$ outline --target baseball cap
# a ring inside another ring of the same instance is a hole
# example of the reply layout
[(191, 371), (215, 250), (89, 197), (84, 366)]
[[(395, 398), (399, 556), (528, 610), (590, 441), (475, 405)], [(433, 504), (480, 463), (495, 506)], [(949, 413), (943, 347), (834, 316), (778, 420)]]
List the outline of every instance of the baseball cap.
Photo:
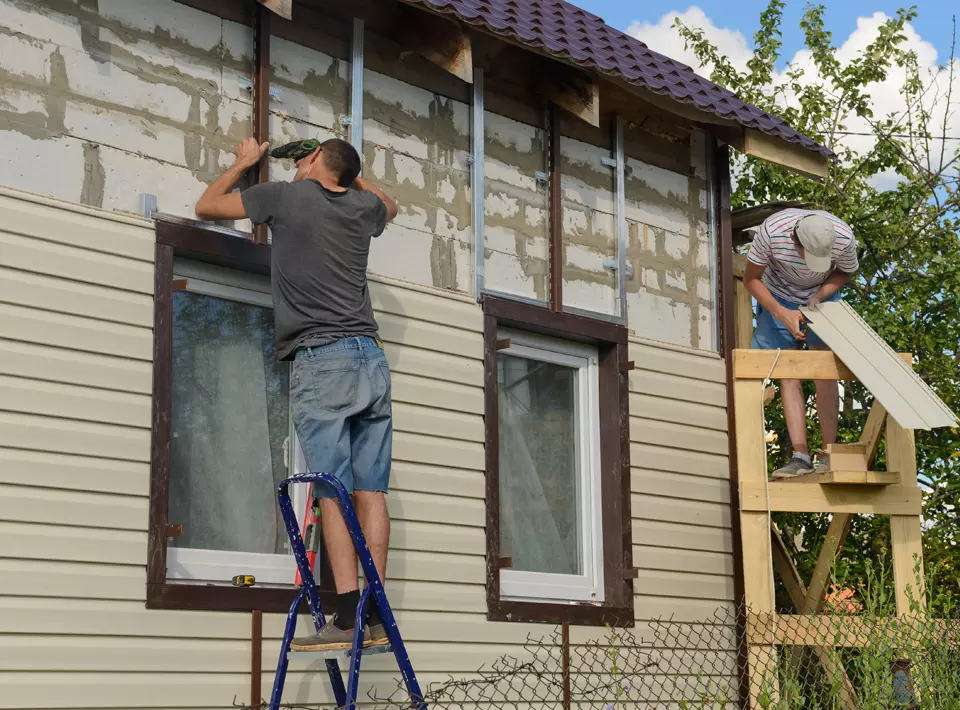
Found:
[(796, 226), (796, 235), (804, 250), (804, 258), (807, 265), (813, 272), (824, 273), (831, 271), (832, 261), (832, 252), (836, 239), (836, 234), (833, 223), (823, 215), (813, 214), (800, 219)]
[(273, 149), (270, 153), (271, 157), (280, 159), (289, 158), (298, 161), (306, 157), (319, 147), (321, 143), (318, 139), (303, 139), (286, 143)]

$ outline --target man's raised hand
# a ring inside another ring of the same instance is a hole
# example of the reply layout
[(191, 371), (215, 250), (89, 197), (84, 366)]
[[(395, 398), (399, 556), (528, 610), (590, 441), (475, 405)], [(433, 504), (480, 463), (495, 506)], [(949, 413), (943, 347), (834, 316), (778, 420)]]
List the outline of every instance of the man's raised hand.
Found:
[(269, 142), (258, 144), (254, 138), (250, 137), (241, 142), (234, 151), (236, 155), (236, 166), (245, 170), (257, 164), (264, 154), (269, 146)]

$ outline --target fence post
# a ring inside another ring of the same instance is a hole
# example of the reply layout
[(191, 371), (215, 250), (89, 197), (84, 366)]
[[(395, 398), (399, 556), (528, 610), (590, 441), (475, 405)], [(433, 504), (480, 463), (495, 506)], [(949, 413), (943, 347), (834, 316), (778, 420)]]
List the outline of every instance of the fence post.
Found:
[(563, 694), (563, 706), (564, 710), (571, 710), (571, 688), (570, 665), (570, 637), (569, 624), (563, 621), (561, 637), (562, 649), (562, 672)]

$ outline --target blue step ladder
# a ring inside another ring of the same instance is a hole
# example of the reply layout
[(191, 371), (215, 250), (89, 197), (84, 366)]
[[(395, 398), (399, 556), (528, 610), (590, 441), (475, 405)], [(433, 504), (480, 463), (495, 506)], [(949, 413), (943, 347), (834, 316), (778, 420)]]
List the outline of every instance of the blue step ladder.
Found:
[[(349, 651), (323, 653), (338, 709), (355, 710), (356, 706), (362, 655), (393, 651), (413, 709), (428, 710), (420, 689), (393, 614), (348, 493), (340, 482), (333, 475), (322, 473), (302, 473), (293, 475), (282, 482), (278, 491), (278, 502), (302, 581), (302, 585), (289, 610), (280, 652), (269, 709), (279, 710), (289, 661), (291, 641), (295, 635), (299, 608), (305, 596), (316, 629), (320, 630), (326, 622), (319, 599), (315, 578), (308, 561), (304, 544), (289, 494), (289, 484), (294, 483), (324, 483), (334, 490), (345, 522), (352, 539), (367, 583), (357, 609), (352, 647)], [(362, 649), (362, 641), (366, 625), (366, 609), (370, 594), (389, 639), (389, 645)], [(345, 656), (350, 660), (347, 685), (344, 689), (339, 662)], [(308, 652), (296, 652), (298, 656), (316, 655)]]

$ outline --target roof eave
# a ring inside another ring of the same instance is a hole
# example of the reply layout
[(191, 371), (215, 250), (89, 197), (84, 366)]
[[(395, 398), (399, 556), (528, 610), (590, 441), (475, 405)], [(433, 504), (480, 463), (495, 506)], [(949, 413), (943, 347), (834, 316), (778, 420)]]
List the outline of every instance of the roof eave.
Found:
[(830, 160), (821, 153), (764, 133), (752, 128), (744, 127), (742, 144), (735, 147), (746, 155), (754, 157), (776, 164), (801, 175), (820, 182), (827, 178)]

